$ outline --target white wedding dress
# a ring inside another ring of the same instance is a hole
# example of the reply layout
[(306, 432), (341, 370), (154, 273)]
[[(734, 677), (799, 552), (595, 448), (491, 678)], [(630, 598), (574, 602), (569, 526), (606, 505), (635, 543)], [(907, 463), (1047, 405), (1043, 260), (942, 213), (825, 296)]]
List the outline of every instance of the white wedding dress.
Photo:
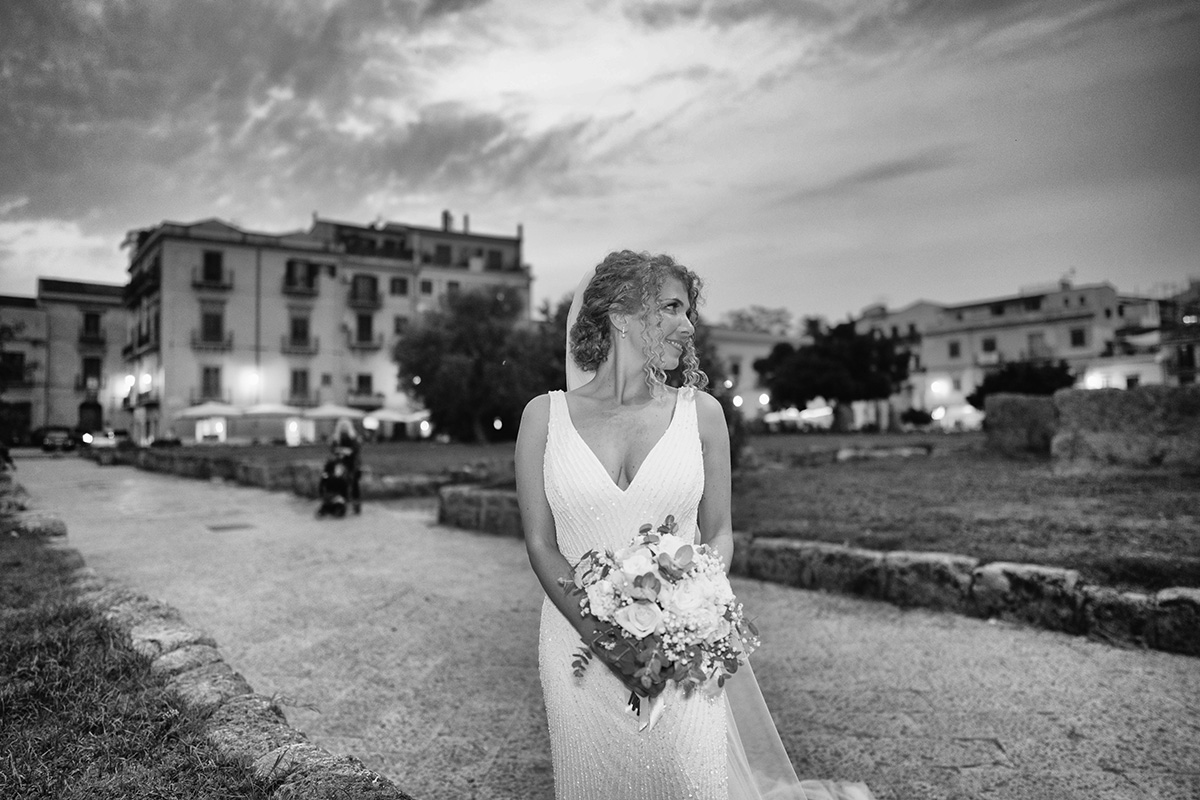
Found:
[[(547, 598), (543, 605), (540, 628), (539, 667), (546, 706), (557, 800), (781, 800), (870, 799), (866, 786), (797, 781), (750, 670), (741, 670), (728, 681), (728, 691), (711, 696), (699, 693), (685, 699), (678, 690), (667, 690), (663, 715), (649, 731), (639, 733), (637, 716), (626, 710), (629, 691), (602, 663), (592, 662), (581, 679), (573, 676), (571, 662), (582, 643), (578, 633)], [(544, 466), (545, 491), (554, 519), (559, 550), (571, 564), (592, 548), (623, 548), (645, 523), (660, 525), (669, 514), (676, 518), (679, 536), (698, 538), (697, 513), (705, 481), (694, 390), (678, 390), (672, 420), (625, 490), (617, 486), (574, 427), (564, 392), (552, 392)]]

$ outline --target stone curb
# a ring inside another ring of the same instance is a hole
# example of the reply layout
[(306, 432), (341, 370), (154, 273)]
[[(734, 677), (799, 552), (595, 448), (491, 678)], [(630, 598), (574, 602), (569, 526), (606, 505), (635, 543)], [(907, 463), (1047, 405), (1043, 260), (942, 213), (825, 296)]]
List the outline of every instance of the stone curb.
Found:
[(350, 797), (377, 800), (413, 800), (410, 796), (351, 756), (334, 754), (308, 742), (305, 733), (291, 727), (275, 699), (256, 694), (246, 680), (223, 660), (214, 640), (206, 633), (187, 624), (174, 608), (98, 575), (91, 567), (80, 567), (73, 577), (82, 600), (129, 634), (134, 650), (151, 659), (151, 672), (166, 679), (166, 686), (188, 706), (207, 715), (204, 735), (224, 760), (250, 765), (255, 777), (275, 783), (272, 800), (328, 800)]
[[(731, 573), (805, 589), (848, 593), (890, 602), (901, 607), (921, 607), (984, 618), (995, 618), (1090, 637), (1121, 646), (1142, 647), (1200, 657), (1200, 589), (1175, 587), (1150, 595), (1085, 584), (1076, 570), (1006, 562), (981, 563), (978, 559), (956, 554), (914, 551), (883, 552), (814, 541), (759, 537), (735, 532), (735, 553)], [(448, 485), (439, 491), (438, 523), (505, 536), (522, 537), (520, 516), (514, 491)]]

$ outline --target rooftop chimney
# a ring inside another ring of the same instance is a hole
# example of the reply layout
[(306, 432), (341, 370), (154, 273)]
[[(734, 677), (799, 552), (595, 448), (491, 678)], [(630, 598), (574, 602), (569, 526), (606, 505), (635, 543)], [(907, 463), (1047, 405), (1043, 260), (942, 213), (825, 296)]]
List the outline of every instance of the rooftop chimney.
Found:
[(442, 213), (442, 229), (445, 231), (451, 231), (453, 227), (453, 216), (449, 210), (444, 210)]
[(469, 233), (469, 215), (464, 212), (463, 219), (463, 233)]

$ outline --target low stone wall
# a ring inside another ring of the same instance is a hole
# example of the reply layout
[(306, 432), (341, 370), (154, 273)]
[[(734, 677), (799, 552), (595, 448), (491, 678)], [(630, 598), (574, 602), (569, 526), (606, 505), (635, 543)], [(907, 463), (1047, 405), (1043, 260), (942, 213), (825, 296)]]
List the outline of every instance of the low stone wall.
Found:
[[(1200, 589), (1172, 588), (1149, 595), (1084, 584), (1077, 571), (1036, 565), (1000, 562), (984, 563), (967, 556), (935, 552), (877, 551), (819, 542), (757, 537), (735, 532), (735, 551), (731, 573), (805, 589), (842, 592), (887, 601), (903, 607), (920, 607), (1024, 623), (1073, 634), (1093, 636), (1114, 643), (1200, 656)], [(447, 486), (439, 492), (439, 523), (506, 536), (523, 535), (515, 492), (466, 486)]]
[(988, 448), (1009, 455), (1033, 454), (1047, 456), (1051, 453), (1051, 443), (1058, 426), (1057, 411), (1053, 397), (1002, 393), (990, 395), (986, 398), (986, 441)]
[(1053, 396), (1060, 424), (1051, 444), (1055, 471), (1063, 474), (1084, 473), (1113, 468), (1178, 467), (1200, 469), (1200, 385), (1178, 387), (1146, 386), (1132, 389), (1062, 390)]
[[(202, 479), (216, 479), (278, 491), (289, 491), (304, 497), (317, 498), (323, 461), (276, 463), (243, 460), (229, 454), (216, 455), (190, 448), (153, 449), (148, 448), (130, 452), (116, 463), (130, 463), (140, 469)], [(471, 476), (466, 474), (428, 475), (424, 474), (378, 475), (368, 468), (363, 471), (361, 487), (363, 500), (432, 496), (442, 486), (453, 481), (469, 480)]]

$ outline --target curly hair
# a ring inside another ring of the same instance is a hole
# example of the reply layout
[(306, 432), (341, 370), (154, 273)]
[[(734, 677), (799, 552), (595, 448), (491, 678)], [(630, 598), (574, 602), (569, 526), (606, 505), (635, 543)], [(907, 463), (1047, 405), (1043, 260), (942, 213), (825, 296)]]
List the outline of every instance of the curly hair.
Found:
[[(643, 340), (646, 380), (654, 396), (659, 396), (667, 382), (667, 373), (660, 367), (666, 353), (661, 328), (662, 312), (657, 307), (663, 284), (669, 278), (677, 278), (685, 288), (690, 306), (687, 315), (693, 326), (698, 322), (697, 307), (701, 299), (702, 281), (696, 274), (667, 255), (623, 250), (610, 253), (596, 268), (595, 273), (584, 292), (578, 316), (570, 332), (570, 355), (581, 369), (592, 373), (608, 357), (612, 346), (609, 314), (614, 312), (638, 316), (644, 321)], [(683, 387), (702, 389), (707, 385), (707, 376), (701, 371), (693, 340), (688, 339), (680, 363)]]

